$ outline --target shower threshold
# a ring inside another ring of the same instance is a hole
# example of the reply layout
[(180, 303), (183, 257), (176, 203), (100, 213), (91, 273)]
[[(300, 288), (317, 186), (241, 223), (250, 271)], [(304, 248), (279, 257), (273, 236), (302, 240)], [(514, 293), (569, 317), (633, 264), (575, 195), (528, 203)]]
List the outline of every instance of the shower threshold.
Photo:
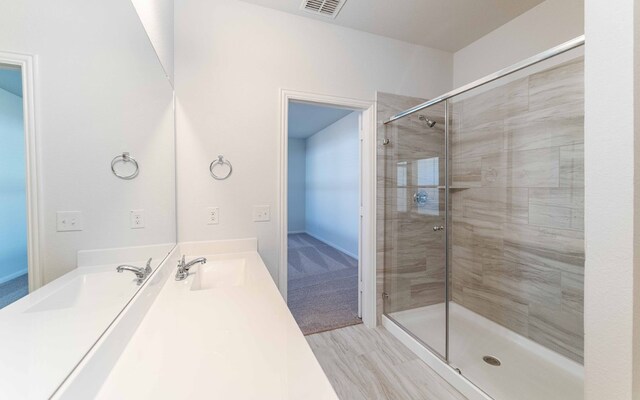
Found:
[[(446, 366), (438, 357), (433, 356), (420, 342), (427, 344), (435, 349), (445, 349), (445, 308), (443, 303), (389, 314), (389, 318), (384, 318), (385, 327), (441, 375), (468, 397), (477, 399), (488, 398), (482, 391), (496, 400), (540, 400), (579, 400), (583, 398), (583, 366), (455, 303), (450, 302), (449, 329), (450, 334), (449, 353), (450, 365)], [(464, 386), (472, 386), (471, 383), (481, 390)], [(458, 369), (463, 376), (456, 376)]]

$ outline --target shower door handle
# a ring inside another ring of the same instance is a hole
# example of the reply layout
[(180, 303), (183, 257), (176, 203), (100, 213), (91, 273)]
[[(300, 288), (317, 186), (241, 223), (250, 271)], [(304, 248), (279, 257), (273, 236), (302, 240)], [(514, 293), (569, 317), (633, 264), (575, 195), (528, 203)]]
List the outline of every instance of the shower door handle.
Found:
[(440, 226), (434, 226), (433, 229), (435, 231), (442, 231), (444, 230), (444, 226), (442, 225)]

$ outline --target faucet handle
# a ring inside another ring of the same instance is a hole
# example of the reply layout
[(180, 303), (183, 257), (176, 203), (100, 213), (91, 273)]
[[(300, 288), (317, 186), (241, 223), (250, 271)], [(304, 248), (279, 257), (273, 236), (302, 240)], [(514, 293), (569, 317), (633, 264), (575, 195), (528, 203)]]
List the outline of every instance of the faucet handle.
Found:
[(183, 255), (181, 259), (182, 260), (178, 260), (177, 271), (175, 277), (175, 281), (180, 281), (186, 279), (188, 275), (188, 271), (184, 268), (185, 266), (185, 255)]
[(151, 266), (152, 258), (149, 258), (147, 262), (145, 267), (145, 271), (146, 275), (149, 275), (153, 270)]

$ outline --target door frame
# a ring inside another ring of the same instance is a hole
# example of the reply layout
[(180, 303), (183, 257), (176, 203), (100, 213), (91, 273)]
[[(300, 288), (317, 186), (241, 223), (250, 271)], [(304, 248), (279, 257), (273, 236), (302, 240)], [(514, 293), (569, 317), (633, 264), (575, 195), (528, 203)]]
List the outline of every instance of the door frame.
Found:
[(0, 52), (0, 64), (15, 66), (20, 68), (22, 77), (23, 95), (23, 118), (25, 145), (27, 217), (27, 244), (28, 266), (28, 277), (29, 293), (43, 286), (44, 278), (40, 255), (40, 230), (41, 222), (39, 210), (39, 193), (40, 189), (38, 152), (35, 115), (36, 91), (34, 86), (35, 76), (36, 58), (30, 55), (6, 52)]
[(287, 301), (288, 273), (287, 239), (288, 227), (288, 204), (287, 200), (288, 182), (288, 125), (289, 101), (295, 101), (348, 108), (361, 112), (360, 125), (360, 215), (359, 238), (359, 301), (361, 305), (362, 320), (366, 326), (371, 328), (376, 326), (376, 214), (376, 106), (375, 101), (363, 100), (312, 93), (281, 89), (280, 96), (279, 175), (279, 197), (278, 201), (279, 219), (279, 247), (280, 253), (278, 275), (278, 286), (283, 298)]

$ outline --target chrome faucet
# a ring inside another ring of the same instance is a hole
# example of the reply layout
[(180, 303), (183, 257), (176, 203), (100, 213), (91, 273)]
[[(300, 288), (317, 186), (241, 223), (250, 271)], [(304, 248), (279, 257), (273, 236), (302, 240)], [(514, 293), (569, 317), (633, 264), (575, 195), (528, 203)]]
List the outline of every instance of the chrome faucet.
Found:
[(178, 269), (176, 273), (175, 280), (180, 281), (186, 279), (188, 275), (190, 268), (194, 265), (198, 263), (205, 264), (207, 260), (203, 257), (196, 258), (185, 264), (185, 255), (183, 255), (181, 260), (178, 263)]
[(119, 265), (116, 269), (118, 273), (125, 271), (131, 271), (136, 275), (137, 279), (137, 284), (139, 285), (150, 275), (152, 271), (151, 265), (152, 257), (147, 262), (145, 267), (138, 267), (130, 265)]

